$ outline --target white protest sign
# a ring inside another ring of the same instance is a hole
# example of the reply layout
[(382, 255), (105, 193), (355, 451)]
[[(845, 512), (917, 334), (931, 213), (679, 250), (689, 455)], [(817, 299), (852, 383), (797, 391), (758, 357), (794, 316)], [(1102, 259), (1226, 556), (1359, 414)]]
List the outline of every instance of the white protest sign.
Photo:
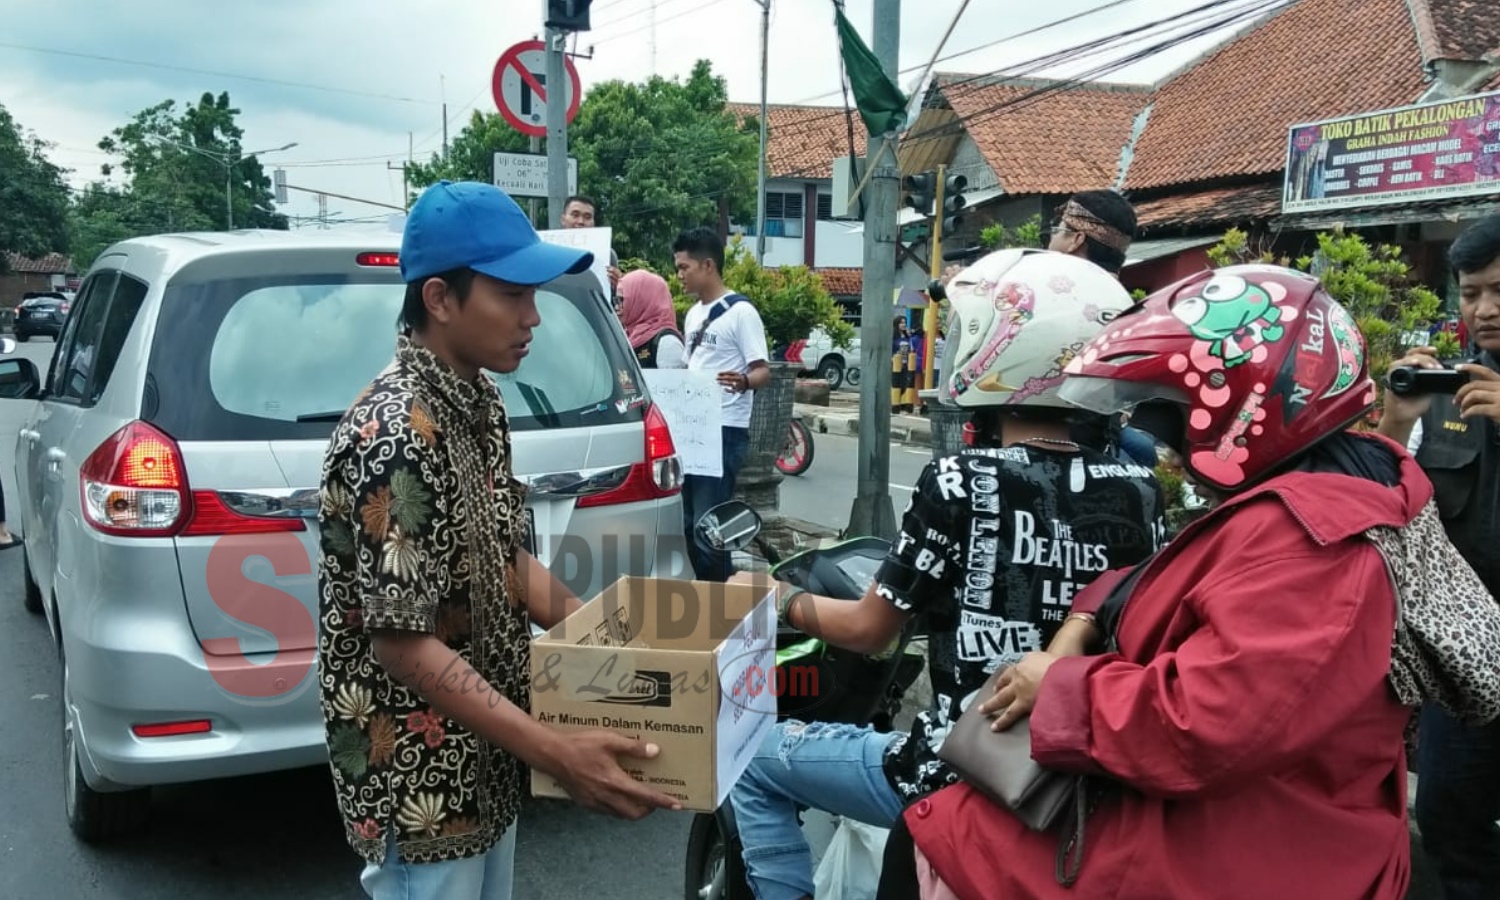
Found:
[(676, 450), (686, 474), (716, 477), (722, 476), (722, 389), (718, 384), (714, 372), (679, 369), (648, 369), (643, 372), (652, 399), (667, 421)]
[(754, 754), (776, 721), (779, 697), (784, 693), (784, 685), (778, 683), (775, 654), (777, 627), (773, 588), (715, 651), (721, 696), (715, 731), (715, 766), (717, 803), (722, 805), (730, 790), (747, 768)]
[(603, 295), (607, 299), (612, 296), (608, 276), (608, 269), (610, 261), (612, 230), (609, 226), (592, 228), (542, 230), (538, 232), (541, 239), (550, 243), (584, 249), (593, 253), (593, 264), (590, 271), (594, 273), (599, 281)]

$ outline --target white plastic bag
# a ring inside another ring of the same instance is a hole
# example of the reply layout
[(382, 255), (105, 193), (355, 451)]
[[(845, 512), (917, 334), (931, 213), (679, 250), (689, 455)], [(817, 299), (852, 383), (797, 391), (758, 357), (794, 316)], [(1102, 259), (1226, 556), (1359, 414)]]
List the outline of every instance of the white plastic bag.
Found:
[(838, 898), (842, 900), (874, 900), (878, 890), (885, 845), (889, 834), (889, 829), (869, 825), (844, 817), (828, 846), (814, 876), (815, 896), (819, 898)]

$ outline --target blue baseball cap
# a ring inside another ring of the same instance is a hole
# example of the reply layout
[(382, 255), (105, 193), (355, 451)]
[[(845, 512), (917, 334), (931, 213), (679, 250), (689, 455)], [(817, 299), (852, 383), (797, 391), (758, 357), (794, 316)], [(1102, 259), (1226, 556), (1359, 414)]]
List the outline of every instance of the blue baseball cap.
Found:
[(408, 213), (399, 258), (403, 280), (409, 283), (465, 267), (502, 281), (520, 285), (540, 285), (564, 274), (583, 272), (593, 264), (592, 252), (543, 242), (515, 200), (497, 187), (479, 182), (454, 182), (443, 180), (426, 189)]

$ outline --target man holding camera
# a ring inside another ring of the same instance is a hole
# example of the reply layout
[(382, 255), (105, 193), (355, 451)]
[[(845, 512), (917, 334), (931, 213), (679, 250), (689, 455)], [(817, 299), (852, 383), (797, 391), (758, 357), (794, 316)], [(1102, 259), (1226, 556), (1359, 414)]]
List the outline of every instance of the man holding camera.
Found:
[[(1452, 384), (1431, 386), (1401, 369), (1443, 370), (1432, 347), (1415, 348), (1393, 365), (1390, 383), (1407, 391), (1388, 390), (1380, 432), (1408, 446), (1434, 485), (1436, 500), (1449, 537), (1494, 596), (1500, 596), (1500, 216), (1492, 216), (1470, 227), (1455, 241), (1448, 254), (1460, 287), (1460, 314), (1467, 331), (1471, 361), (1453, 368), (1469, 377), (1451, 394)], [(1469, 728), (1430, 704), (1422, 713), (1419, 736), (1417, 818), (1425, 849), (1435, 859), (1448, 900), (1500, 897), (1500, 730), (1500, 722)]]

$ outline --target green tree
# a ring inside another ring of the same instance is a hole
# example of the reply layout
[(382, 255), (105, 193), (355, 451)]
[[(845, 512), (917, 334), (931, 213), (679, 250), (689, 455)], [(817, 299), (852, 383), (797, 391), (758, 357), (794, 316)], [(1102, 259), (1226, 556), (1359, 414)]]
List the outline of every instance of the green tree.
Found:
[(114, 243), (142, 234), (155, 233), (166, 230), (158, 226), (159, 217), (154, 211), (140, 211), (137, 197), (122, 189), (97, 182), (89, 185), (74, 195), (68, 217), (69, 242), (75, 265), (85, 270), (101, 252)]
[[(98, 142), (101, 150), (121, 156), (120, 166), (130, 179), (124, 193), (132, 199), (134, 226), (149, 232), (224, 229), (229, 213), (227, 200), (232, 202), (233, 227), (287, 229), (287, 218), (275, 211), (271, 181), (256, 157), (243, 157), (243, 132), (236, 120), (241, 110), (231, 105), (228, 93), (204, 93), (197, 103), (181, 108), (170, 99), (137, 113), (129, 122)], [(104, 166), (104, 175), (111, 174), (112, 165)]]
[(982, 229), (979, 236), (980, 245), (987, 251), (1010, 248), (1039, 248), (1042, 231), (1042, 217), (1038, 214), (1014, 228), (1008, 228), (1000, 223), (994, 223)]
[[(19, 125), (4, 107), (0, 105), (0, 251), (9, 251), (30, 257), (39, 257), (51, 252), (65, 252), (68, 248), (67, 212), (68, 208), (68, 188), (63, 177), (63, 171), (46, 157), (47, 144), (31, 132), (23, 133)], [(0, 271), (7, 265), (0, 253)]]
[(721, 208), (739, 221), (748, 221), (754, 214), (759, 124), (749, 120), (742, 125), (726, 110), (727, 88), (724, 79), (713, 74), (710, 63), (700, 59), (685, 83), (655, 77), (643, 83), (608, 82), (595, 87), (582, 103), (576, 124), (578, 132), (579, 183), (584, 192), (599, 200), (605, 221), (614, 228), (619, 253), (668, 260), (672, 243), (683, 228), (717, 222)]
[[(529, 138), (514, 129), (497, 113), (486, 113), (476, 110), (471, 116), (468, 124), (458, 132), (448, 146), (446, 153), (435, 153), (427, 163), (414, 162), (408, 165), (408, 178), (411, 184), (421, 188), (442, 180), (491, 182), (493, 178), (493, 157), (496, 152), (529, 152)], [(570, 128), (570, 141), (574, 139)]]
[[(1348, 310), (1366, 340), (1370, 371), (1380, 385), (1391, 362), (1405, 351), (1408, 334), (1425, 331), (1443, 316), (1442, 298), (1418, 281), (1399, 246), (1367, 242), (1362, 236), (1339, 229), (1316, 234), (1317, 251), (1294, 259), (1278, 258), (1267, 246), (1255, 246), (1245, 232), (1231, 228), (1220, 243), (1209, 249), (1208, 257), (1217, 266), (1254, 262), (1277, 264), (1318, 275), (1329, 293)], [(1454, 356), (1461, 350), (1451, 335), (1440, 333), (1437, 339), (1439, 355)]]
[[(685, 81), (655, 77), (640, 83), (609, 81), (596, 86), (582, 99), (578, 116), (569, 128), (569, 153), (578, 159), (580, 192), (597, 200), (603, 222), (614, 229), (614, 247), (621, 257), (642, 257), (664, 266), (671, 256), (670, 245), (682, 228), (717, 222), (722, 206), (732, 217), (747, 222), (754, 213), (759, 124), (753, 120), (740, 123), (727, 110), (727, 86), (706, 61), (700, 61)], [(494, 152), (524, 152), (529, 142), (497, 115), (476, 113), (444, 154), (436, 154), (428, 163), (409, 166), (409, 178), (417, 189), (443, 178), (491, 181)]]

